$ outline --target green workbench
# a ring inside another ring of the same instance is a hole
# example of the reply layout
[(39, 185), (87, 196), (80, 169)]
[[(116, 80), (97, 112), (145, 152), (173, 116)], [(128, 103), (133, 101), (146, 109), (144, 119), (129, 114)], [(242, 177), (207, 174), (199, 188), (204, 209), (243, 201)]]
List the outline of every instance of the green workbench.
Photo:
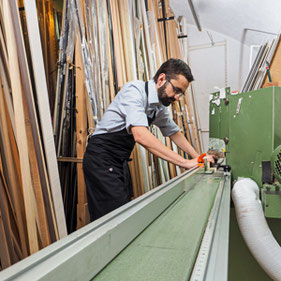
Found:
[(134, 281), (141, 280), (171, 280), (176, 281), (184, 280), (227, 281), (228, 255), (229, 219), (230, 174), (220, 171), (213, 174), (205, 174), (199, 173), (198, 169), (192, 169), (119, 208), (64, 238), (16, 264), (0, 272), (0, 280), (11, 281), (35, 280), (48, 281), (65, 280), (69, 281), (110, 280)]
[(215, 175), (200, 175), (191, 189), (180, 197), (171, 205), (151, 224), (97, 276), (93, 280), (97, 281), (138, 280), (142, 281), (147, 280), (159, 280), (163, 281), (168, 280), (188, 280), (190, 276), (198, 251), (201, 241), (217, 190), (222, 178)]

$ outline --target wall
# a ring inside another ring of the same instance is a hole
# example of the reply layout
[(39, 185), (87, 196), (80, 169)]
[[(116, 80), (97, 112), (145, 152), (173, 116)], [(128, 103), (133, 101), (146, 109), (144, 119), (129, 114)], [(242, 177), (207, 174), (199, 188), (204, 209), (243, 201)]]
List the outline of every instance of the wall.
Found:
[[(194, 25), (187, 25), (187, 29), (189, 50), (189, 63), (193, 73), (195, 80), (193, 83), (193, 88), (196, 100), (202, 134), (204, 150), (208, 150), (209, 126), (209, 94), (218, 90), (214, 87), (223, 88), (230, 85), (232, 91), (241, 89), (243, 83), (249, 70), (249, 66), (250, 48), (231, 38), (213, 31), (209, 30), (215, 44), (214, 46), (211, 45), (211, 41), (205, 28), (201, 33)], [(218, 44), (215, 42), (221, 42)]]

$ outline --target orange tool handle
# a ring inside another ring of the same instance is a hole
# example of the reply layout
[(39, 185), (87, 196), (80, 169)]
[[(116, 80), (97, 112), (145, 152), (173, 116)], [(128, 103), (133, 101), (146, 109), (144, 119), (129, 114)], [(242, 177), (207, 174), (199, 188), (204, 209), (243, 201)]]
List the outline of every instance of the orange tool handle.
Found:
[(200, 155), (197, 160), (198, 164), (197, 162), (197, 166), (204, 166), (204, 158), (206, 155), (206, 153), (204, 153)]

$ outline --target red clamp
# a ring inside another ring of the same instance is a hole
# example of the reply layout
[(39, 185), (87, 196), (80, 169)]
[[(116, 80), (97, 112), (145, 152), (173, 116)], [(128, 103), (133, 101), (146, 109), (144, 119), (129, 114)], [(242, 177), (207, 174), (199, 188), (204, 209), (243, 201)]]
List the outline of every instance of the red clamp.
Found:
[(197, 166), (201, 166), (200, 167), (204, 166), (204, 157), (208, 154), (204, 153), (200, 155), (197, 160)]

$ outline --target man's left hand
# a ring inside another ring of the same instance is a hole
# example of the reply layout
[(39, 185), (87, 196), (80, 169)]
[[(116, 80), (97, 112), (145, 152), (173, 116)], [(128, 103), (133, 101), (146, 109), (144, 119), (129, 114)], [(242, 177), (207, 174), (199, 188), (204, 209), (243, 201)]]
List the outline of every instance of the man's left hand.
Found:
[(203, 158), (208, 160), (207, 161), (211, 163), (212, 164), (216, 163), (215, 162), (214, 156), (209, 154), (208, 154)]

